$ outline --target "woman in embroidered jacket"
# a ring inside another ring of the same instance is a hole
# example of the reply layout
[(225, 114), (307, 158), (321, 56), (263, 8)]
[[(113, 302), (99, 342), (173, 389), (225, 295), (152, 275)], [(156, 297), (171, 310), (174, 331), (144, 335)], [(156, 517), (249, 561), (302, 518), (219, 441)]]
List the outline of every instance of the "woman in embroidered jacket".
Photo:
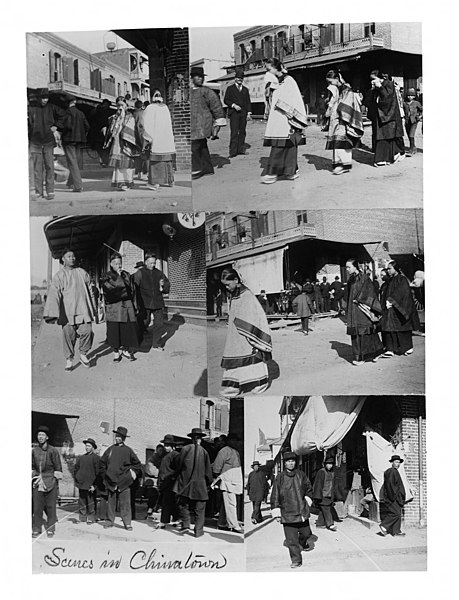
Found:
[(117, 110), (116, 114), (109, 118), (109, 125), (107, 131), (104, 145), (104, 149), (109, 149), (109, 165), (114, 167), (112, 179), (112, 186), (120, 190), (124, 191), (134, 186), (135, 157), (141, 153), (136, 141), (135, 122), (133, 114), (129, 111), (125, 98), (120, 96), (116, 99)]
[(347, 334), (351, 336), (353, 357), (352, 365), (359, 366), (364, 364), (366, 357), (373, 356), (374, 362), (383, 349), (382, 343), (375, 328), (381, 314), (381, 306), (374, 286), (369, 276), (361, 271), (357, 260), (351, 258), (346, 261), (346, 270), (348, 274), (347, 289), (347, 305), (346, 312)]
[(139, 123), (139, 132), (143, 142), (144, 148), (149, 148), (149, 162), (148, 189), (158, 189), (160, 185), (171, 187), (174, 182), (174, 177), (173, 160), (176, 152), (171, 118), (169, 109), (164, 102), (160, 92), (156, 90), (152, 98), (152, 102), (142, 113)]
[(279, 87), (272, 93), (271, 106), (264, 138), (264, 146), (270, 146), (271, 150), (267, 165), (262, 176), (262, 183), (268, 184), (275, 183), (280, 175), (289, 181), (298, 178), (298, 146), (305, 144), (304, 130), (307, 125), (307, 116), (303, 100), (296, 81), (288, 74), (279, 60), (273, 58), (266, 61), (266, 67), (268, 71), (276, 76), (279, 82)]
[(227, 337), (221, 365), (224, 370), (222, 385), (222, 393), (228, 397), (234, 397), (248, 392), (257, 393), (263, 393), (269, 386), (267, 362), (271, 359), (272, 344), (270, 332), (266, 316), (260, 304), (254, 294), (242, 284), (239, 274), (233, 269), (227, 268), (222, 271), (221, 281), (229, 293), (230, 297), (230, 307)]
[(134, 301), (135, 297), (133, 283), (129, 274), (122, 270), (122, 260), (120, 254), (114, 254), (111, 258), (109, 272), (102, 278), (102, 286), (106, 309), (107, 343), (114, 351), (114, 362), (120, 362), (123, 355), (131, 361), (135, 360), (132, 350), (139, 345), (139, 340)]
[(412, 331), (420, 328), (419, 319), (412, 292), (409, 282), (396, 261), (390, 261), (387, 267), (388, 278), (386, 283), (381, 289), (381, 300), (382, 312), (381, 327), (383, 343), (385, 347), (384, 358), (389, 358), (397, 354), (408, 356), (413, 353)]
[(349, 172), (352, 167), (352, 149), (357, 146), (364, 133), (361, 109), (360, 99), (344, 81), (337, 70), (332, 69), (327, 73), (326, 78), (331, 95), (326, 112), (329, 122), (326, 149), (333, 151), (332, 165), (333, 169), (333, 174), (338, 175)]

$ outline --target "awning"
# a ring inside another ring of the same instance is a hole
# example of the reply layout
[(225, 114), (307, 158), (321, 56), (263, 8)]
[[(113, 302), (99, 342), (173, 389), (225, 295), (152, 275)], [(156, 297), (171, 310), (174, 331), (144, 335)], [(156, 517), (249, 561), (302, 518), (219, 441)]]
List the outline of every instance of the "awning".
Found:
[(306, 455), (318, 451), (325, 451), (337, 445), (345, 436), (351, 428), (358, 416), (367, 396), (311, 396), (301, 414), (297, 419), (290, 432), (290, 444), (292, 451), (299, 455)]
[(359, 60), (362, 54), (384, 50), (382, 47), (373, 47), (375, 48), (367, 47), (369, 48), (348, 49), (350, 50), (325, 54), (310, 58), (303, 58), (296, 60), (289, 61), (284, 59), (284, 63), (287, 70), (292, 69), (318, 67), (330, 64), (335, 64), (348, 61), (349, 60)]
[(278, 293), (284, 288), (283, 267), (283, 260), (284, 252), (288, 246), (259, 255), (242, 258), (233, 262), (233, 266), (241, 276), (244, 284), (255, 294), (259, 294), (262, 289), (267, 293)]
[(173, 41), (174, 29), (181, 29), (179, 28), (157, 28), (155, 29), (138, 29), (116, 30), (111, 30), (117, 35), (148, 56), (150, 51), (154, 47), (161, 48), (172, 48)]

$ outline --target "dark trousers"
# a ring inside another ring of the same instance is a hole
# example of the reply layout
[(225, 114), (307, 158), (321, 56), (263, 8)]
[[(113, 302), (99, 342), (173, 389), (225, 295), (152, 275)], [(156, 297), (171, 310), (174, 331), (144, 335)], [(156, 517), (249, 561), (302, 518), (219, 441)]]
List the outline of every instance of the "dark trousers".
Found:
[(160, 493), (161, 493), (161, 515), (160, 519), (161, 523), (166, 524), (170, 523), (171, 519), (175, 521), (178, 516), (178, 509), (177, 504), (176, 495), (171, 488), (163, 488)]
[(35, 487), (33, 490), (33, 532), (41, 532), (43, 521), (43, 512), (46, 511), (47, 519), (46, 530), (55, 533), (55, 525), (57, 521), (57, 516), (56, 507), (58, 495), (58, 488), (56, 484), (52, 490), (43, 492), (39, 491)]
[(309, 317), (302, 317), (301, 320), (302, 326), (302, 330), (305, 332), (309, 332)]
[(108, 520), (108, 497), (106, 492), (101, 493), (99, 490), (99, 494), (97, 500), (97, 507), (96, 511), (98, 520), (104, 521)]
[(397, 354), (403, 354), (407, 351), (413, 348), (412, 335), (412, 331), (400, 331), (396, 332), (382, 332), (383, 343), (385, 347), (386, 351), (391, 351)]
[(129, 487), (125, 490), (121, 491), (108, 491), (107, 514), (107, 520), (112, 524), (114, 524), (117, 498), (119, 499), (119, 508), (122, 520), (125, 527), (131, 526), (131, 491)]
[(321, 297), (321, 312), (329, 312), (330, 310), (330, 298), (328, 297)]
[(247, 117), (247, 113), (244, 109), (238, 112), (234, 110), (229, 117), (230, 125), (230, 141), (229, 152), (230, 156), (234, 156), (238, 154), (242, 154), (244, 151), (244, 146), (246, 134)]
[(315, 525), (320, 527), (325, 525), (328, 528), (333, 525), (335, 520), (338, 520), (338, 516), (333, 506), (332, 502), (330, 498), (323, 498), (319, 506), (320, 510), (320, 513)]
[(214, 174), (214, 170), (211, 159), (207, 144), (207, 139), (203, 138), (205, 139), (192, 140), (191, 144), (192, 152), (192, 173)]
[(54, 193), (54, 159), (53, 154), (54, 142), (44, 145), (31, 143), (29, 149), (32, 157), (34, 174), (34, 182), (35, 192), (40, 195), (44, 195), (43, 180), (43, 170), (45, 170), (46, 193)]
[(145, 331), (148, 327), (151, 319), (151, 315), (153, 315), (152, 347), (164, 347), (164, 342), (160, 341), (165, 332), (164, 321), (164, 312), (162, 308), (158, 309), (146, 309), (146, 313), (143, 324)]
[(398, 503), (394, 502), (386, 502), (381, 504), (381, 513), (382, 519), (380, 525), (391, 534), (393, 535), (401, 532), (402, 511), (402, 507)]
[(255, 520), (259, 523), (263, 521), (263, 517), (261, 511), (261, 501), (254, 501), (252, 502), (253, 508), (253, 513), (252, 511), (251, 519)]
[(182, 528), (189, 528), (191, 525), (191, 517), (194, 516), (194, 529), (195, 537), (200, 537), (204, 532), (205, 513), (206, 501), (197, 500), (193, 500), (184, 496), (180, 496), (178, 499), (180, 514), (182, 521)]
[(376, 333), (351, 335), (352, 350), (355, 360), (360, 361), (364, 360), (367, 358), (380, 354), (383, 349), (383, 346), (378, 334)]
[(63, 144), (69, 171), (69, 176), (67, 182), (67, 187), (71, 187), (75, 190), (82, 190), (83, 184), (80, 171), (80, 166), (82, 159), (82, 150), (80, 144)]
[(302, 557), (301, 552), (306, 546), (308, 538), (312, 535), (308, 519), (307, 521), (302, 522), (283, 524), (285, 538), (289, 551), (292, 563), (302, 564)]
[(80, 521), (85, 522), (95, 522), (95, 493), (88, 490), (84, 490), (80, 489), (79, 492), (78, 506), (79, 508), (79, 515)]

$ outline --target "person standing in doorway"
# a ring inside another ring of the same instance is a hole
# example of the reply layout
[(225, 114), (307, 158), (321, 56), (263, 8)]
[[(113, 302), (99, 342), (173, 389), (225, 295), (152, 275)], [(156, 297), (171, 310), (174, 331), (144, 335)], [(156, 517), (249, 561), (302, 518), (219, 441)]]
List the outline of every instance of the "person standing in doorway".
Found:
[(60, 456), (58, 450), (49, 444), (49, 428), (45, 426), (39, 426), (37, 433), (38, 446), (32, 448), (32, 474), (33, 516), (32, 537), (36, 538), (41, 534), (44, 511), (47, 517), (46, 531), (48, 537), (53, 537), (55, 533), (55, 526), (57, 521), (56, 506), (59, 492), (58, 487), (58, 481), (62, 479), (62, 466)]
[(333, 507), (335, 500), (340, 499), (338, 491), (337, 480), (334, 470), (334, 457), (329, 457), (325, 459), (323, 468), (317, 472), (313, 488), (313, 497), (315, 504), (317, 504), (320, 510), (320, 514), (315, 526), (319, 527), (325, 527), (330, 530), (337, 531), (334, 522), (337, 518), (336, 512)]
[(268, 494), (269, 490), (269, 485), (265, 473), (261, 470), (259, 461), (254, 461), (250, 467), (254, 470), (249, 474), (246, 486), (246, 490), (250, 501), (252, 502), (253, 508), (251, 519), (252, 524), (257, 524), (262, 522), (263, 518), (261, 510), (261, 505), (263, 501)]
[(311, 295), (307, 293), (308, 288), (304, 285), (302, 291), (292, 302), (292, 306), (293, 310), (301, 320), (302, 328), (301, 330), (304, 335), (308, 335), (309, 331), (309, 321), (313, 314), (313, 309), (312, 304)]
[(80, 170), (80, 166), (82, 162), (82, 147), (86, 142), (89, 129), (89, 124), (83, 112), (76, 107), (76, 97), (68, 95), (68, 107), (65, 118), (64, 126), (62, 134), (62, 143), (66, 156), (69, 172), (69, 176), (67, 182), (67, 187), (72, 189), (73, 192), (83, 192), (83, 185)]
[(394, 536), (405, 536), (405, 533), (401, 532), (402, 510), (406, 500), (406, 492), (399, 471), (400, 465), (405, 461), (398, 455), (393, 455), (390, 460), (392, 466), (384, 472), (384, 481), (381, 493), (381, 505), (384, 515), (380, 523), (380, 531), (383, 536), (390, 534)]
[(245, 154), (245, 141), (247, 120), (251, 120), (251, 105), (250, 96), (248, 88), (243, 85), (244, 75), (244, 70), (236, 67), (234, 84), (230, 85), (226, 90), (224, 98), (224, 103), (228, 108), (228, 115), (230, 123), (230, 135), (229, 158), (233, 158), (239, 155)]
[(285, 470), (277, 475), (273, 485), (271, 496), (271, 504), (272, 514), (283, 526), (286, 544), (289, 550), (291, 561), (291, 568), (302, 567), (302, 552), (309, 548), (308, 539), (312, 534), (309, 522), (310, 510), (312, 503), (312, 486), (307, 476), (297, 468), (297, 455), (292, 452), (285, 452), (283, 458)]
[(156, 268), (156, 254), (153, 252), (146, 252), (144, 261), (146, 265), (138, 269), (133, 275), (133, 280), (136, 290), (137, 300), (137, 304), (139, 311), (139, 324), (144, 332), (148, 329), (152, 316), (153, 318), (153, 332), (152, 349), (159, 351), (164, 351), (164, 342), (162, 339), (165, 333), (164, 320), (164, 311), (165, 305), (163, 295), (169, 293), (170, 289), (170, 282), (162, 271)]
[(62, 326), (64, 354), (66, 361), (65, 371), (71, 372), (73, 368), (73, 362), (75, 351), (76, 341), (79, 340), (80, 363), (87, 368), (91, 366), (88, 354), (92, 347), (93, 337), (92, 323), (97, 320), (94, 298), (89, 274), (83, 269), (76, 266), (76, 256), (72, 249), (68, 248), (63, 251), (61, 259), (62, 267), (53, 278), (49, 289), (43, 315), (45, 322), (51, 324), (57, 323)]
[(330, 312), (330, 285), (327, 280), (327, 277), (323, 275), (322, 282), (320, 285), (321, 299), (321, 312)]

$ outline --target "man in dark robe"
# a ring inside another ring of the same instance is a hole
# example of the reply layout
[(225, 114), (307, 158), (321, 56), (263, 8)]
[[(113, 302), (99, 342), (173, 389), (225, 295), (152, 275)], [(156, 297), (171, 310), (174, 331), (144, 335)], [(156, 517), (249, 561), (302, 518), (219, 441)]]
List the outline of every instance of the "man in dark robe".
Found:
[(269, 490), (269, 486), (264, 471), (260, 470), (260, 465), (259, 461), (254, 461), (251, 466), (253, 470), (249, 475), (246, 487), (247, 494), (253, 506), (253, 511), (251, 516), (251, 520), (253, 524), (261, 523), (264, 520), (261, 512), (261, 506), (262, 502), (267, 495)]
[(207, 500), (209, 499), (208, 488), (212, 481), (212, 470), (209, 456), (206, 450), (201, 446), (202, 440), (206, 434), (199, 428), (193, 428), (188, 435), (192, 440), (192, 444), (185, 446), (180, 453), (178, 461), (178, 475), (172, 490), (177, 494), (180, 513), (182, 521), (181, 531), (186, 534), (191, 528), (191, 513), (194, 517), (194, 534), (196, 538), (201, 537), (204, 533), (205, 509)]
[(55, 525), (57, 521), (56, 507), (59, 490), (58, 489), (58, 481), (62, 479), (62, 468), (60, 456), (58, 450), (48, 443), (49, 429), (45, 426), (39, 426), (37, 433), (38, 446), (32, 449), (33, 526), (32, 537), (38, 537), (41, 533), (43, 517), (43, 511), (47, 516), (47, 521), (46, 530), (48, 538), (54, 536), (55, 532)]
[(224, 98), (224, 103), (228, 108), (228, 115), (230, 123), (230, 134), (229, 157), (232, 158), (236, 156), (245, 154), (245, 141), (247, 120), (251, 118), (251, 105), (250, 96), (248, 88), (243, 85), (244, 71), (242, 68), (237, 68), (235, 72), (235, 79), (234, 84), (230, 85), (226, 90)]
[(176, 497), (173, 488), (177, 476), (178, 464), (180, 455), (176, 450), (176, 445), (173, 435), (167, 434), (161, 442), (164, 446), (165, 453), (159, 465), (158, 486), (160, 497), (159, 501), (161, 506), (161, 514), (160, 523), (157, 528), (164, 529), (171, 520), (176, 521), (178, 517), (178, 509)]
[(100, 457), (94, 452), (97, 448), (95, 440), (91, 438), (84, 440), (86, 454), (77, 457), (74, 469), (74, 475), (75, 483), (79, 491), (79, 498), (78, 502), (79, 510), (79, 517), (81, 522), (85, 522), (89, 525), (93, 524), (96, 520), (96, 492), (97, 480), (99, 479), (101, 470), (100, 463)]
[(325, 527), (330, 530), (336, 531), (336, 527), (334, 521), (339, 521), (338, 516), (334, 508), (334, 501), (341, 498), (338, 489), (338, 482), (334, 470), (334, 457), (328, 457), (324, 462), (324, 467), (317, 472), (314, 482), (313, 491), (313, 500), (320, 510), (320, 515), (316, 522), (316, 527)]
[(310, 507), (312, 503), (312, 486), (307, 476), (296, 467), (297, 454), (287, 451), (283, 456), (285, 470), (279, 473), (275, 479), (271, 495), (271, 503), (272, 515), (283, 525), (285, 537), (285, 544), (289, 550), (291, 561), (291, 568), (302, 567), (302, 557), (301, 553), (309, 548), (308, 539), (312, 534), (309, 523)]
[(405, 489), (399, 471), (400, 465), (405, 461), (398, 455), (393, 455), (390, 460), (392, 466), (384, 472), (384, 481), (381, 493), (381, 512), (383, 513), (380, 525), (381, 534), (385, 536), (389, 533), (394, 536), (402, 536), (406, 535), (401, 530), (402, 510), (405, 503), (406, 497)]
[(139, 328), (143, 331), (147, 331), (151, 318), (153, 314), (153, 330), (152, 349), (160, 351), (164, 351), (164, 342), (162, 339), (165, 333), (164, 322), (164, 309), (165, 305), (164, 301), (163, 294), (168, 294), (170, 290), (170, 282), (161, 270), (156, 268), (156, 254), (152, 252), (145, 253), (145, 266), (137, 270), (132, 277), (136, 289), (137, 305), (139, 308)]
[(80, 169), (82, 162), (82, 146), (86, 143), (89, 130), (89, 124), (83, 112), (76, 107), (76, 98), (73, 96), (69, 96), (68, 102), (68, 108), (65, 116), (64, 125), (62, 136), (62, 143), (66, 156), (69, 172), (69, 176), (67, 182), (67, 187), (72, 188), (73, 192), (83, 192), (83, 184)]
[(124, 444), (127, 436), (127, 428), (119, 426), (117, 430), (113, 430), (115, 437), (115, 444), (111, 446), (106, 450), (101, 459), (101, 470), (104, 483), (108, 493), (107, 518), (105, 528), (114, 527), (116, 502), (118, 497), (121, 516), (125, 529), (132, 532), (131, 494), (130, 487), (137, 478), (141, 476), (142, 472), (141, 464), (138, 458), (132, 449)]

